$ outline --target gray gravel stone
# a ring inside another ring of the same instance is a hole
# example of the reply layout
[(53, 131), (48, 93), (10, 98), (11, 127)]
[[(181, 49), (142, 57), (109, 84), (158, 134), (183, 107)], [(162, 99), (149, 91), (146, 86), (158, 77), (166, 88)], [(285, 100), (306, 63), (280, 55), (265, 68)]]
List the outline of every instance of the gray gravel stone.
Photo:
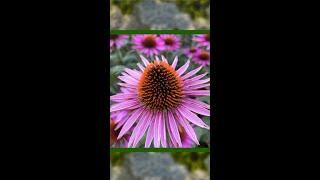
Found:
[(176, 165), (174, 161), (169, 153), (142, 153), (136, 152), (138, 153), (132, 153), (127, 155), (125, 159), (125, 166), (135, 179), (148, 180), (185, 180), (188, 174), (188, 173), (184, 166)]
[(119, 8), (115, 6), (111, 6), (110, 13), (110, 28), (113, 29), (118, 29), (120, 28), (122, 24), (122, 20), (123, 16)]
[(180, 12), (176, 4), (172, 3), (167, 3), (159, 2), (155, 0), (145, 0), (135, 6), (134, 13), (138, 20), (139, 19), (142, 24), (143, 25), (151, 28), (152, 29), (191, 29), (193, 28), (192, 21), (188, 14), (184, 14)]

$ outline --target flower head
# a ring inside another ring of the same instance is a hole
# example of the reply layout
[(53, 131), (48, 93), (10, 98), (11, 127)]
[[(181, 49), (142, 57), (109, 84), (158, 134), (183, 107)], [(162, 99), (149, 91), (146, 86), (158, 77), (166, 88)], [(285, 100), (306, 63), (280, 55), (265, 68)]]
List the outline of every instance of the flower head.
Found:
[[(198, 126), (202, 128), (209, 129), (209, 127), (199, 118), (197, 114), (206, 116), (210, 116), (210, 105), (196, 99), (196, 97), (203, 96), (210, 96), (210, 91), (201, 89), (210, 86), (210, 78), (202, 79), (207, 73), (196, 75), (203, 67), (199, 67), (187, 73), (190, 62), (189, 60), (183, 65), (177, 69), (178, 58), (176, 57), (171, 65), (162, 55), (162, 60), (156, 57), (156, 60), (150, 62), (144, 57), (140, 55), (143, 65), (138, 63), (139, 70), (125, 68), (123, 74), (118, 78), (122, 81), (118, 84), (124, 88), (122, 92), (110, 97), (111, 101), (115, 102), (110, 109), (111, 113), (117, 112), (118, 113), (124, 112), (123, 123), (117, 139), (121, 138), (131, 129), (133, 130), (128, 143), (128, 147), (135, 147), (145, 133), (146, 135), (145, 147), (150, 147), (153, 141), (154, 147), (166, 147), (171, 144), (175, 147), (183, 147), (183, 139), (181, 134), (186, 133), (194, 143), (200, 145), (192, 125)], [(169, 134), (170, 140), (166, 141)]]
[(192, 47), (184, 49), (184, 53), (187, 57), (191, 58), (199, 51), (198, 47), (192, 46)]
[(137, 35), (133, 36), (133, 41), (134, 45), (133, 48), (146, 55), (150, 56), (154, 55), (158, 55), (160, 51), (164, 50), (165, 49), (164, 42), (156, 35), (146, 34), (148, 35)]
[(210, 34), (203, 34), (201, 35), (195, 35), (197, 36), (193, 37), (193, 41), (197, 42), (199, 47), (207, 47), (205, 48), (209, 50), (210, 48)]
[(180, 48), (181, 44), (180, 42), (180, 38), (178, 36), (174, 35), (168, 35), (162, 34), (164, 35), (160, 35), (160, 37), (164, 42), (165, 49), (171, 51), (175, 50)]
[(199, 51), (194, 55), (192, 59), (194, 62), (203, 66), (209, 65), (210, 63), (210, 52), (206, 50), (201, 50)]
[(122, 48), (120, 47), (124, 46), (125, 42), (129, 37), (128, 35), (110, 35), (110, 51), (113, 47), (118, 48)]

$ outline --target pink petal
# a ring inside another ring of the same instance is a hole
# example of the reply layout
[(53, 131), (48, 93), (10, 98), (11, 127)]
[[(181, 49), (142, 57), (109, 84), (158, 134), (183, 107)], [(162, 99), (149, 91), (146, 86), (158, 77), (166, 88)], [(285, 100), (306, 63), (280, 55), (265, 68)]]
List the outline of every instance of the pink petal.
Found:
[(186, 74), (187, 75), (182, 76), (182, 79), (186, 79), (194, 75), (201, 70), (202, 66), (198, 67), (198, 68), (193, 70)]
[(150, 147), (154, 134), (154, 126), (155, 120), (152, 120), (151, 124), (150, 124), (146, 139), (145, 143), (145, 147), (148, 148)]
[(144, 56), (140, 55), (140, 57), (143, 62), (146, 68), (148, 66), (149, 62)]
[(197, 85), (206, 83), (210, 81), (210, 78), (206, 78), (208, 79), (200, 80), (196, 80), (186, 83), (185, 82), (185, 87), (188, 87)]
[(180, 148), (181, 147), (182, 147), (181, 139), (180, 138), (180, 134), (178, 130), (177, 123), (176, 125), (176, 120), (175, 120), (173, 115), (170, 110), (168, 113), (168, 121), (169, 121), (168, 125), (170, 125), (170, 129), (174, 138), (178, 144)]
[(161, 132), (160, 131), (161, 135), (161, 141), (162, 147), (166, 148), (167, 147), (166, 136), (166, 127), (165, 120), (164, 116), (165, 117), (163, 113), (162, 117), (163, 117), (160, 121), (160, 125), (162, 126), (159, 126), (159, 128)]
[(138, 80), (140, 79), (141, 73), (138, 72), (127, 68), (124, 69), (125, 71), (126, 72), (133, 77)]
[(118, 93), (118, 94), (111, 96), (110, 95), (110, 100), (129, 100), (131, 98), (136, 98), (137, 96), (137, 94), (133, 93)]
[[(169, 147), (178, 147), (177, 142), (176, 144), (173, 136), (175, 134), (173, 133), (172, 132), (169, 126), (168, 127), (167, 125), (167, 129), (169, 136)], [(168, 125), (169, 125), (169, 119), (167, 118), (166, 120)]]
[(185, 96), (186, 95), (193, 96), (210, 96), (210, 90), (191, 90), (189, 91), (184, 91)]
[(137, 85), (138, 83), (138, 81), (133, 78), (129, 76), (119, 76), (118, 78), (123, 81), (129, 84), (133, 85)]
[(200, 106), (205, 108), (210, 109), (210, 105), (209, 105), (205, 103), (204, 102), (189, 98), (185, 98), (185, 101), (187, 101), (196, 105), (196, 106)]
[(137, 63), (137, 65), (143, 73), (144, 70), (144, 67), (139, 63)]
[(124, 102), (116, 104), (115, 104), (110, 107), (110, 112), (112, 112), (122, 110), (136, 105), (139, 103), (135, 100), (129, 100)]
[(117, 139), (119, 139), (129, 130), (139, 117), (144, 110), (145, 109), (141, 108), (139, 109), (132, 113), (132, 114), (128, 120), (126, 122), (122, 128)]
[(117, 130), (123, 126), (123, 125), (126, 121), (127, 117), (126, 118), (122, 120), (117, 123), (114, 130)]
[(171, 66), (174, 68), (172, 69), (175, 69), (178, 62), (178, 58), (177, 55), (174, 59), (174, 60)]
[(119, 85), (123, 87), (136, 89), (137, 86), (135, 85), (133, 85), (125, 83), (116, 83)]
[(199, 80), (200, 79), (206, 75), (208, 74), (206, 73), (202, 73), (204, 74), (201, 74), (190, 79), (187, 79), (186, 78), (185, 83), (187, 83)]
[(194, 130), (189, 123), (189, 122), (184, 119), (180, 113), (181, 112), (176, 111), (175, 115), (177, 116), (177, 119), (180, 124), (184, 129), (190, 138), (198, 145), (200, 144), (197, 138), (196, 134)]
[(161, 131), (160, 126), (161, 128), (161, 124), (160, 124), (162, 119), (161, 118), (162, 114), (161, 116), (161, 113), (158, 112), (156, 115), (156, 117), (154, 125), (154, 145), (156, 148), (160, 147), (160, 140), (161, 135), (160, 133)]
[(187, 63), (186, 63), (181, 67), (177, 70), (177, 72), (180, 76), (188, 69), (190, 62), (190, 60), (188, 60)]
[(123, 120), (124, 117), (128, 115), (128, 112), (126, 111), (118, 111), (120, 112), (116, 115), (115, 119), (115, 123), (117, 123), (122, 120)]
[(196, 106), (192, 104), (186, 103), (184, 103), (181, 105), (188, 109), (198, 114), (200, 114), (206, 116), (210, 116), (210, 110), (208, 110), (204, 108), (197, 106)]
[(207, 87), (211, 86), (210, 85), (210, 83), (206, 83), (208, 84), (201, 84), (193, 86), (191, 86), (187, 88), (184, 89), (192, 90), (199, 89)]
[(162, 55), (161, 54), (162, 61), (166, 62), (167, 64), (168, 62), (164, 56)]
[(152, 116), (152, 114), (151, 113), (147, 113), (146, 117), (143, 122), (142, 124), (141, 122), (141, 127), (139, 128), (141, 128), (138, 132), (135, 138), (133, 143), (133, 147), (136, 147), (137, 143), (138, 143), (145, 133), (151, 122)]
[(137, 137), (138, 135), (141, 131), (141, 125), (142, 127), (145, 123), (147, 116), (149, 116), (149, 113), (147, 111), (143, 114), (141, 114), (141, 118), (134, 129), (132, 135), (131, 134), (128, 144), (128, 146), (129, 148)]
[(208, 125), (207, 125), (196, 115), (187, 109), (185, 109), (181, 107), (177, 108), (177, 109), (183, 117), (184, 117), (189, 121), (198, 126), (206, 129), (210, 129)]

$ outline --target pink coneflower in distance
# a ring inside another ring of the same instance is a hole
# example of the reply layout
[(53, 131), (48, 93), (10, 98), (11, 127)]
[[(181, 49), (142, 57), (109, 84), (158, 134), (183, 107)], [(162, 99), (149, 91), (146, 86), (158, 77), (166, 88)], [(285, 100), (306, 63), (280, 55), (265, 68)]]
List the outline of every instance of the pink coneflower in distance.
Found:
[(184, 53), (187, 57), (191, 58), (199, 51), (198, 47), (192, 46), (192, 47), (184, 49)]
[(203, 34), (201, 35), (195, 35), (195, 37), (193, 37), (193, 41), (197, 42), (199, 47), (207, 47), (205, 48), (209, 50), (210, 48), (210, 34)]
[(123, 136), (122, 138), (118, 139), (117, 138), (119, 134), (121, 125), (123, 124), (122, 117), (124, 117), (122, 114), (126, 112), (118, 113), (112, 113), (110, 116), (110, 147), (126, 147), (128, 143), (129, 137), (130, 137), (128, 133)]
[(192, 125), (198, 126), (209, 130), (209, 126), (204, 123), (197, 115), (210, 116), (210, 105), (193, 98), (203, 96), (210, 96), (210, 90), (201, 90), (201, 88), (210, 87), (210, 78), (203, 79), (207, 73), (196, 75), (196, 73), (200, 71), (202, 66), (187, 72), (190, 62), (189, 60), (177, 70), (178, 57), (175, 57), (171, 66), (163, 56), (161, 61), (157, 56), (155, 61), (150, 62), (144, 57), (140, 55), (143, 65), (138, 63), (139, 70), (125, 68), (121, 76), (117, 77), (122, 81), (119, 85), (125, 88), (127, 92), (122, 92), (110, 97), (110, 100), (116, 103), (110, 107), (110, 112), (129, 112), (125, 118), (125, 122), (119, 134), (118, 139), (122, 138), (128, 131), (129, 129), (133, 128), (133, 130), (128, 143), (128, 147), (135, 147), (146, 132), (145, 147), (150, 147), (153, 140), (154, 147), (167, 147), (167, 134), (169, 134), (170, 138), (178, 147), (183, 147), (178, 127), (181, 126), (194, 143), (200, 145)]
[(160, 35), (160, 37), (164, 42), (165, 49), (169, 51), (172, 51), (180, 48), (181, 44), (180, 42), (180, 38), (176, 35), (168, 35), (162, 34), (164, 35)]
[(110, 49), (114, 47), (119, 48), (120, 48), (125, 45), (126, 40), (128, 40), (129, 36), (127, 35), (110, 35)]
[(156, 35), (152, 35), (149, 34), (145, 35), (137, 35), (133, 36), (133, 41), (134, 45), (133, 48), (146, 55), (150, 56), (154, 55), (158, 55), (160, 52), (161, 51), (165, 49), (164, 42)]
[(194, 62), (203, 66), (209, 65), (210, 63), (210, 52), (206, 50), (201, 50), (195, 54), (192, 59)]

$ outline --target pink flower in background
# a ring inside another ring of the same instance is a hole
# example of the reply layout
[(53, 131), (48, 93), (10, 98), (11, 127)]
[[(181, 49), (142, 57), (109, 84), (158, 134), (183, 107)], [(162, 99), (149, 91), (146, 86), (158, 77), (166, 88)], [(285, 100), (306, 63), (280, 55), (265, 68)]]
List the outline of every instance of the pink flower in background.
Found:
[(146, 55), (150, 56), (154, 55), (158, 55), (160, 52), (161, 51), (165, 49), (164, 42), (156, 35), (152, 35), (146, 34), (148, 35), (137, 35), (133, 36), (133, 41), (134, 45), (133, 48)]
[(119, 133), (118, 123), (119, 123), (115, 117), (111, 117), (113, 118), (110, 118), (110, 147), (126, 147), (128, 143), (129, 137), (130, 137), (129, 134), (125, 134), (122, 138), (118, 139), (117, 138), (117, 137)]
[[(145, 147), (150, 147), (153, 141), (154, 147), (167, 147), (171, 144), (175, 147), (185, 147), (191, 144), (187, 138), (191, 139), (193, 143), (200, 145), (192, 125), (195, 125), (209, 130), (209, 126), (204, 123), (197, 115), (210, 116), (210, 105), (195, 99), (195, 97), (210, 96), (210, 90), (203, 90), (202, 88), (210, 86), (210, 78), (203, 79), (207, 73), (196, 75), (202, 69), (202, 66), (187, 72), (190, 62), (189, 60), (177, 69), (178, 58), (176, 57), (170, 65), (163, 55), (160, 61), (158, 57), (150, 62), (145, 57), (140, 56), (143, 64), (138, 63), (139, 70), (126, 68), (118, 78), (123, 82), (118, 83), (122, 88), (122, 92), (110, 97), (110, 100), (114, 102), (110, 109), (110, 113), (117, 113), (122, 115), (121, 122), (117, 127), (121, 129), (117, 138), (120, 139), (129, 132), (131, 133), (127, 147), (136, 147), (142, 137), (146, 134)], [(169, 134), (169, 140), (166, 139)]]
[(180, 48), (181, 44), (180, 41), (180, 37), (179, 37), (176, 35), (160, 35), (160, 37), (164, 42), (165, 49), (171, 51), (175, 50)]
[(122, 48), (120, 47), (124, 46), (126, 40), (128, 40), (129, 36), (127, 35), (110, 35), (110, 50), (111, 52), (111, 48), (115, 47), (118, 48)]
[(195, 54), (199, 52), (199, 51), (198, 47), (192, 46), (192, 47), (184, 49), (184, 53), (187, 57), (192, 58)]
[[(195, 144), (188, 134), (186, 132), (182, 126), (179, 126), (178, 128), (179, 132), (182, 145), (181, 147), (184, 148), (192, 148)], [(169, 146), (172, 147), (176, 148), (180, 146), (172, 139), (169, 139)]]
[(204, 47), (209, 50), (210, 48), (210, 34), (204, 34), (200, 35), (196, 35), (193, 37), (193, 41), (197, 42), (199, 47)]
[(192, 59), (194, 62), (203, 66), (209, 65), (210, 63), (210, 52), (206, 50), (201, 50), (199, 51), (194, 55)]

